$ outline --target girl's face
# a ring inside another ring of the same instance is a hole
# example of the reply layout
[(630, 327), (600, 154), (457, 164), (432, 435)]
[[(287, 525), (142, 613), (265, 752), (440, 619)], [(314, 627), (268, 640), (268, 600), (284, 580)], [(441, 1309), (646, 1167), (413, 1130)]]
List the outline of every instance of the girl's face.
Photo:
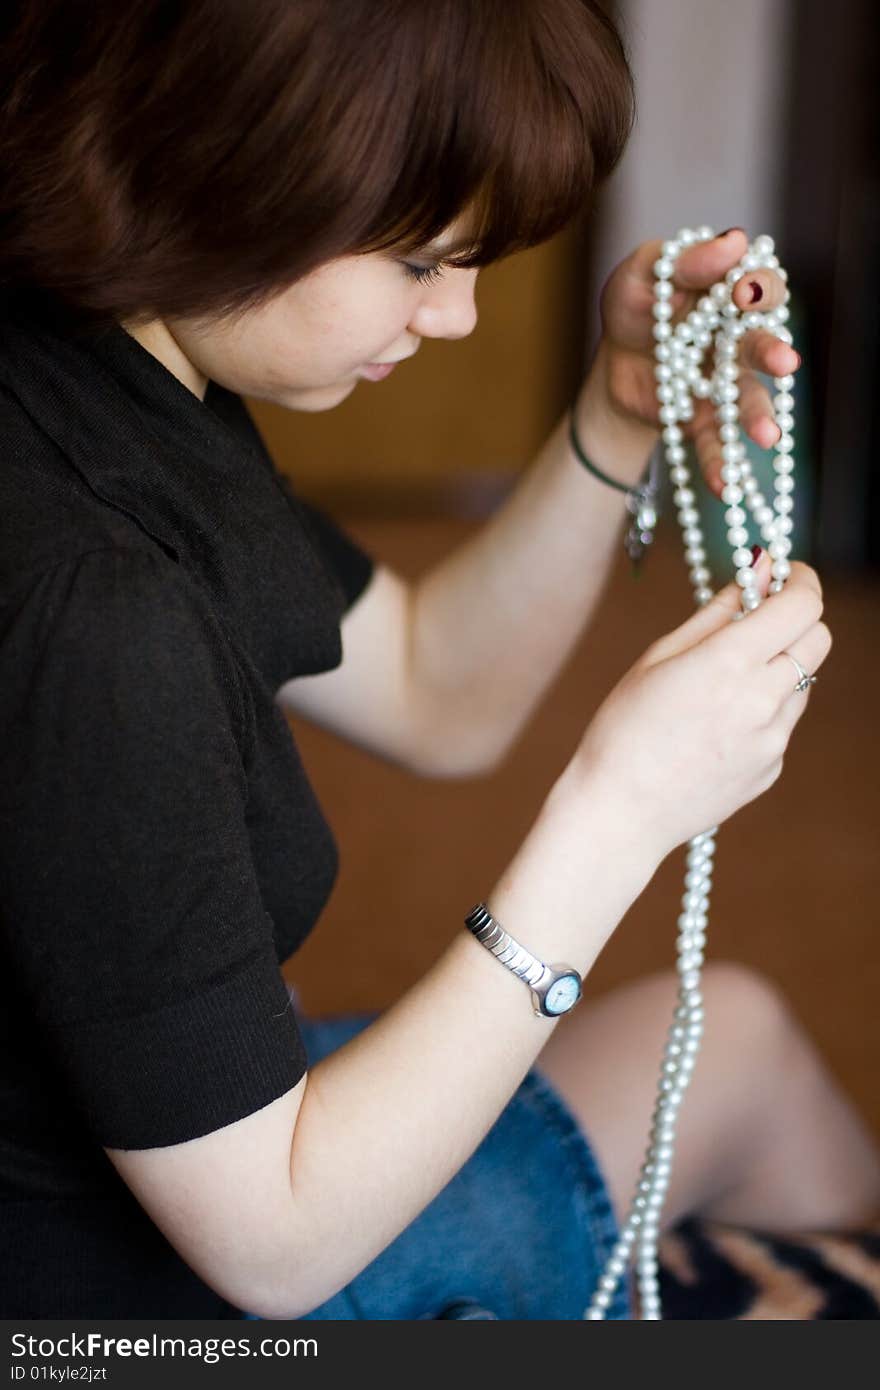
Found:
[(440, 266), (444, 254), (451, 254), (459, 243), (454, 226), (405, 263), (388, 252), (343, 257), (324, 264), (262, 306), (240, 317), (207, 326), (197, 320), (160, 319), (128, 331), (202, 399), (209, 379), (242, 395), (269, 400), (291, 409), (322, 412), (343, 402), (372, 365), (401, 361), (415, 354), (422, 337), (457, 339), (472, 333), (477, 321), (474, 291), (478, 270)]

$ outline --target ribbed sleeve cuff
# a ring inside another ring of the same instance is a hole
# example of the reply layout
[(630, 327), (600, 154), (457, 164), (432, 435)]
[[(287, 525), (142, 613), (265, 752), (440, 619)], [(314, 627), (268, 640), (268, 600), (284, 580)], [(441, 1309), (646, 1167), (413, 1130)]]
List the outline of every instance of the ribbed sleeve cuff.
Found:
[(307, 1071), (306, 1052), (272, 943), (268, 941), (241, 969), (187, 999), (132, 1018), (65, 1025), (56, 1035), (60, 1046), (60, 1062), (92, 1136), (103, 1146), (127, 1150), (172, 1145), (212, 1132), (264, 1107), (293, 1087)]

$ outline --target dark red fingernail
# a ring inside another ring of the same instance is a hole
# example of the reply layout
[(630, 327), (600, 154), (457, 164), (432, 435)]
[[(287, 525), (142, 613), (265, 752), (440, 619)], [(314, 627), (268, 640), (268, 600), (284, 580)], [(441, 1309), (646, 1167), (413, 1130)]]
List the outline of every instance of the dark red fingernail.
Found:
[(738, 227), (732, 227), (718, 234), (718, 238), (724, 237), (730, 234), (735, 231), (742, 231), (745, 229)]
[(756, 544), (751, 547), (752, 554), (753, 558), (751, 563), (751, 567), (754, 567), (757, 563), (762, 552), (762, 547)]
[(751, 292), (750, 299), (751, 304), (763, 299), (763, 290), (759, 282), (755, 281), (749, 281), (749, 288)]

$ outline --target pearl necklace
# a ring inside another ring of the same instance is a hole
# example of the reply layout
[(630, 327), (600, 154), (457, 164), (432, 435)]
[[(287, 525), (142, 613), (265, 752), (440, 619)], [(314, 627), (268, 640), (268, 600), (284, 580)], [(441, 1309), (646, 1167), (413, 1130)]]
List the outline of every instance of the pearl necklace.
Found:
[[(662, 435), (696, 604), (701, 607), (712, 598), (706, 552), (679, 422), (693, 418), (693, 398), (710, 398), (716, 407), (722, 449), (725, 514), (736, 579), (742, 594), (738, 620), (760, 605), (743, 503), (749, 507), (772, 559), (770, 592), (779, 592), (789, 574), (794, 484), (792, 375), (775, 378), (774, 409), (781, 436), (774, 447), (774, 506), (769, 506), (753, 476), (739, 428), (737, 343), (747, 332), (760, 327), (790, 345), (787, 305), (767, 312), (741, 311), (731, 300), (732, 289), (745, 272), (770, 267), (785, 281), (770, 236), (757, 236), (737, 266), (700, 298), (695, 309), (681, 322), (672, 326), (672, 277), (676, 260), (685, 248), (716, 235), (709, 226), (682, 230), (664, 244), (655, 265), (654, 329), (657, 390)], [(704, 1010), (700, 987), (717, 826), (690, 839), (677, 943), (678, 1001), (663, 1058), (649, 1144), (630, 1211), (583, 1318), (603, 1319), (637, 1246), (637, 1276), (642, 1320), (661, 1320), (657, 1250), (660, 1214), (669, 1184), (677, 1114), (693, 1070), (703, 1034)], [(715, 347), (712, 376), (702, 375), (701, 362), (708, 348)]]

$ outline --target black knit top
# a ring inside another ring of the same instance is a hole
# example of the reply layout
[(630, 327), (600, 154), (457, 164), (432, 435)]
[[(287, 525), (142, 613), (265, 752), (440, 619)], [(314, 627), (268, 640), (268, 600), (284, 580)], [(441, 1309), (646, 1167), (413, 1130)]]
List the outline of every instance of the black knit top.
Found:
[(4, 303), (0, 320), (0, 1244), (0, 1317), (225, 1317), (237, 1315), (186, 1266), (133, 1197), (101, 1148), (164, 1147), (211, 1132), (260, 1109), (296, 1084), (308, 1064), (279, 968), (313, 928), (336, 880), (338, 851), (274, 694), (290, 677), (336, 668), (342, 659), (339, 619), (369, 583), (374, 562), (333, 520), (300, 500), (275, 468), (240, 397), (210, 382), (203, 402), (121, 327), (87, 331), (46, 300), (31, 296)]

